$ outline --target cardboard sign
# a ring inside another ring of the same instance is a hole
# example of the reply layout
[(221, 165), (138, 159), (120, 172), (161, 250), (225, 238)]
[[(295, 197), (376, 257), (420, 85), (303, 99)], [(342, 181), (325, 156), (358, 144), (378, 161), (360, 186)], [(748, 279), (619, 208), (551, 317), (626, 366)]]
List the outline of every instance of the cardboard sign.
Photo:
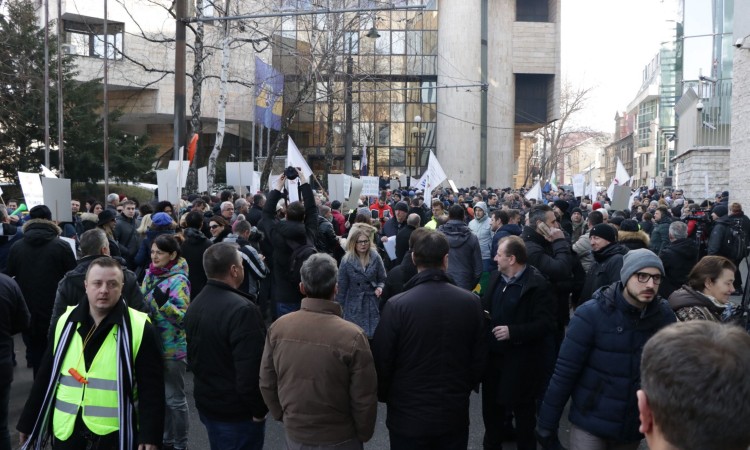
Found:
[(41, 180), (43, 188), (43, 199), (44, 203), (50, 210), (52, 214), (52, 220), (60, 222), (71, 222), (72, 218), (71, 201), (72, 197), (71, 190), (71, 183), (69, 179), (48, 178), (46, 177)]
[(399, 180), (390, 180), (390, 189), (393, 191), (398, 190), (400, 187), (401, 186)]
[(362, 176), (361, 178), (363, 185), (362, 190), (362, 194), (366, 196), (379, 196), (379, 177), (373, 176)]
[(586, 194), (584, 193), (585, 187), (585, 178), (584, 174), (577, 174), (573, 176), (573, 188), (575, 197), (582, 197)]
[(330, 200), (337, 200), (344, 203), (348, 195), (345, 184), (345, 178), (349, 176), (342, 174), (328, 174), (328, 191)]
[(181, 190), (179, 186), (178, 173), (173, 170), (157, 170), (156, 173), (157, 177), (158, 197), (160, 201), (169, 201), (173, 204), (178, 204), (181, 197)]
[(631, 193), (630, 188), (626, 186), (615, 185), (614, 187), (612, 200), (611, 205), (612, 209), (620, 211), (627, 209)]
[(44, 204), (44, 192), (39, 175), (35, 173), (18, 172), (19, 181), (24, 195), (24, 202), (27, 206), (27, 210), (31, 210), (35, 206)]
[(190, 162), (186, 161), (170, 160), (168, 164), (167, 170), (171, 170), (175, 171), (177, 175), (176, 178), (179, 183), (179, 188), (182, 189), (186, 186), (187, 177), (188, 175)]
[(353, 177), (349, 177), (351, 181), (351, 189), (347, 198), (344, 205), (345, 211), (349, 211), (357, 208), (360, 195), (362, 190), (363, 184), (362, 180)]
[(251, 186), (253, 184), (254, 174), (254, 167), (252, 162), (226, 162), (226, 181), (227, 185), (235, 186), (235, 188)]

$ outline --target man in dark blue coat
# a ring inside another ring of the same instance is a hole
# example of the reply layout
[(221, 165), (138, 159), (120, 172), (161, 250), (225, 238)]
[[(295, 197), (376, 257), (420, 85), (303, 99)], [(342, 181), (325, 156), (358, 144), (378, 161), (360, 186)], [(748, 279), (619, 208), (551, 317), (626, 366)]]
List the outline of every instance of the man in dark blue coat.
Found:
[(636, 393), (640, 386), (640, 367), (641, 353), (646, 341), (660, 329), (676, 320), (668, 304), (657, 295), (657, 289), (664, 277), (664, 270), (660, 259), (651, 251), (643, 249), (629, 251), (624, 258), (619, 281), (597, 292), (595, 296), (577, 309), (571, 321), (560, 351), (555, 369), (538, 416), (537, 437), (544, 448), (548, 448), (553, 438), (568, 398), (572, 397), (569, 418), (572, 425), (570, 436), (571, 448), (579, 448), (584, 442), (601, 444), (602, 448), (617, 444), (619, 449), (636, 450), (643, 436), (639, 431), (639, 420)]

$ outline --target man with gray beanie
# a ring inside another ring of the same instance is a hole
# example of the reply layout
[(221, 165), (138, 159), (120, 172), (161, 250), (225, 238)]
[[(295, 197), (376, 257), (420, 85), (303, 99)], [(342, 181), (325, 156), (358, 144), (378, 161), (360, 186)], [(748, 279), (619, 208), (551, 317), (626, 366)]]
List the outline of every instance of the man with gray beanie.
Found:
[(593, 298), (578, 308), (571, 320), (561, 348), (555, 369), (539, 413), (537, 429), (537, 438), (544, 448), (550, 448), (566, 403), (572, 397), (569, 418), (572, 425), (570, 433), (570, 449), (604, 448), (615, 448), (623, 450), (637, 450), (643, 436), (639, 431), (639, 423), (636, 393), (640, 386), (640, 363), (642, 347), (657, 331), (676, 320), (667, 302), (656, 294), (665, 274), (661, 260), (649, 249), (630, 250), (624, 257), (618, 281), (596, 292)]

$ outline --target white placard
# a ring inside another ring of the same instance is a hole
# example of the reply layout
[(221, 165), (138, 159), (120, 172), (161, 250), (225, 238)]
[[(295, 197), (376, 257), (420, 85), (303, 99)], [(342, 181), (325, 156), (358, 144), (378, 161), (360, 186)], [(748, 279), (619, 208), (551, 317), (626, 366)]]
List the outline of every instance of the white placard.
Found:
[(261, 187), (260, 184), (262, 173), (258, 171), (254, 171), (253, 174), (254, 172), (253, 182), (251, 186), (251, 194), (255, 195), (256, 194), (261, 191)]
[(611, 205), (612, 209), (620, 211), (627, 209), (631, 194), (629, 186), (624, 186), (616, 185), (613, 189), (613, 196), (611, 199)]
[(384, 244), (384, 248), (386, 251), (391, 260), (395, 260), (397, 258), (396, 253), (396, 236), (390, 236)]
[(582, 197), (586, 194), (584, 193), (585, 187), (585, 174), (577, 174), (573, 176), (573, 188), (575, 197)]
[(344, 210), (349, 211), (358, 208), (358, 201), (361, 194), (363, 184), (361, 179), (354, 178), (349, 176), (351, 184), (351, 190), (348, 197), (345, 202), (344, 206)]
[(58, 237), (65, 242), (70, 246), (75, 257), (78, 258), (76, 250), (76, 242), (74, 239), (62, 236)]
[(46, 177), (41, 180), (43, 188), (43, 194), (44, 204), (51, 210), (52, 221), (65, 222), (71, 222), (72, 218), (71, 201), (72, 197), (71, 190), (71, 181), (68, 179), (48, 178)]
[(363, 176), (359, 178), (363, 181), (362, 194), (366, 196), (379, 196), (379, 177), (375, 176)]
[(269, 190), (272, 190), (277, 188), (278, 180), (281, 178), (282, 174), (275, 175), (272, 173), (269, 174), (268, 186)]
[(288, 198), (290, 203), (300, 200), (299, 195), (299, 184), (298, 179), (290, 180), (286, 179), (285, 181), (286, 185), (286, 189), (288, 193)]
[(294, 142), (290, 136), (288, 142), (287, 166), (300, 167), (309, 181), (313, 173), (306, 160), (303, 156)]
[(393, 192), (401, 187), (399, 180), (390, 180), (390, 188)]
[(226, 162), (226, 181), (227, 185), (238, 187), (245, 187), (253, 185), (254, 171), (254, 167), (252, 162)]
[(407, 188), (411, 187), (408, 183), (408, 176), (404, 174), (403, 174), (399, 176), (399, 179), (400, 183), (403, 188)]
[(330, 201), (337, 200), (344, 203), (348, 194), (348, 193), (345, 189), (345, 179), (348, 175), (340, 174), (328, 174), (328, 190)]
[(198, 188), (199, 192), (208, 192), (208, 167), (202, 167), (197, 169), (198, 183)]
[[(189, 168), (190, 163), (187, 161), (170, 160), (168, 164), (167, 170), (172, 170), (176, 172), (176, 179), (179, 180), (180, 185), (179, 188), (181, 189), (185, 187), (187, 179)], [(182, 152), (179, 153), (182, 155)]]
[(180, 190), (176, 171), (172, 170), (156, 170), (157, 177), (158, 195), (159, 201), (169, 201), (173, 204), (178, 204), (181, 197), (181, 190)]
[(33, 173), (18, 172), (19, 181), (24, 195), (24, 202), (27, 206), (27, 210), (31, 210), (35, 206), (44, 204), (44, 193), (39, 174)]
[(458, 193), (458, 189), (454, 181), (452, 180), (448, 180), (450, 186), (453, 191), (454, 194), (456, 194)]

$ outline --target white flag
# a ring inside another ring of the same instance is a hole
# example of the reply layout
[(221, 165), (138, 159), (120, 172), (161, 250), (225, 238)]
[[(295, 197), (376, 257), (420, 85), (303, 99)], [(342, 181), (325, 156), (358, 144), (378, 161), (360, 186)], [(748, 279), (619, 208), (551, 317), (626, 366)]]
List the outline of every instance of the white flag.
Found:
[(607, 190), (607, 195), (611, 202), (614, 196), (614, 189), (616, 184), (617, 184), (615, 180), (613, 180)]
[(557, 191), (558, 190), (557, 179), (556, 174), (554, 169), (550, 176), (549, 181), (550, 186), (553, 191)]
[(301, 168), (303, 172), (308, 179), (309, 180), (313, 173), (306, 160), (303, 156), (294, 142), (290, 136), (288, 139), (288, 143), (287, 164), (290, 166), (297, 167)]
[(43, 164), (39, 166), (41, 166), (42, 174), (44, 177), (49, 178), (57, 178), (57, 176), (49, 169), (44, 165)]
[(432, 150), (431, 150), (427, 169), (417, 183), (417, 188), (429, 192), (446, 180), (447, 176)]
[(526, 199), (534, 199), (541, 200), (542, 198), (542, 192), (540, 184), (540, 182), (536, 182), (532, 187), (525, 195)]
[(629, 199), (628, 204), (628, 209), (631, 209), (636, 196), (638, 195), (639, 191), (638, 189), (637, 189), (633, 191)]
[(617, 165), (616, 170), (615, 179), (613, 180), (614, 184), (622, 186), (626, 184), (631, 178), (620, 159), (618, 157), (617, 161)]

